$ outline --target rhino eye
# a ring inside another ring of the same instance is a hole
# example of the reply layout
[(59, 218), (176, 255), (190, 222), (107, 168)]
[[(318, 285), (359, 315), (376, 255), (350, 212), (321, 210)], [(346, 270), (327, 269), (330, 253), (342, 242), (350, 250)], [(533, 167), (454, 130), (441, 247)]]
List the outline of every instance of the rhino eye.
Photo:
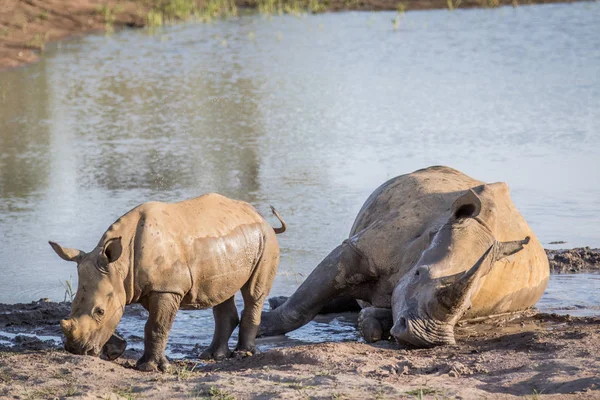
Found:
[(96, 314), (99, 316), (103, 316), (105, 312), (104, 311), (102, 308), (97, 308), (96, 310)]
[(419, 276), (420, 274), (419, 270), (418, 269), (415, 273), (415, 276)]

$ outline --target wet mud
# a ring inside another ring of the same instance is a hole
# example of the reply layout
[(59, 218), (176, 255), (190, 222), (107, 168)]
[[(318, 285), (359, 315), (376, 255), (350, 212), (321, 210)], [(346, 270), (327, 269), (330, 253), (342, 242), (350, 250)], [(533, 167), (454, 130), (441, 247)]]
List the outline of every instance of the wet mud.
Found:
[(116, 361), (111, 362), (87, 356), (70, 355), (56, 346), (40, 350), (22, 347), (19, 343), (0, 349), (0, 397), (20, 399), (29, 398), (166, 398), (181, 399), (198, 398), (221, 399), (341, 399), (453, 398), (472, 399), (539, 398), (600, 399), (600, 317), (578, 318), (531, 312), (474, 322), (462, 322), (456, 329), (457, 345), (426, 349), (411, 349), (389, 341), (382, 341), (372, 345), (358, 342), (326, 343), (272, 349), (254, 356), (213, 363), (201, 363), (194, 357), (172, 361), (170, 373), (142, 373), (133, 369), (138, 353), (130, 351)]
[(550, 265), (550, 269), (552, 273), (566, 273), (589, 272), (595, 272), (600, 271), (600, 249), (595, 249), (587, 247), (564, 250), (550, 250), (546, 249), (546, 253), (548, 257)]
[[(59, 321), (69, 315), (70, 304), (41, 300), (26, 304), (0, 305), (0, 398), (146, 398), (217, 398), (221, 399), (368, 398), (474, 398), (571, 398), (575, 399), (600, 398), (600, 316), (580, 317), (542, 313), (532, 310), (522, 313), (459, 323), (456, 328), (457, 345), (426, 349), (412, 349), (387, 340), (370, 345), (356, 340), (306, 344), (280, 339), (275, 345), (258, 355), (212, 363), (198, 361), (199, 348), (180, 350), (169, 373), (140, 373), (133, 368), (141, 353), (142, 337), (128, 337), (131, 345), (121, 358), (113, 362), (91, 357), (70, 355), (63, 350)], [(598, 251), (585, 248), (549, 252), (553, 272), (586, 272), (598, 270)], [(144, 318), (146, 312), (139, 304), (126, 307), (124, 318)]]

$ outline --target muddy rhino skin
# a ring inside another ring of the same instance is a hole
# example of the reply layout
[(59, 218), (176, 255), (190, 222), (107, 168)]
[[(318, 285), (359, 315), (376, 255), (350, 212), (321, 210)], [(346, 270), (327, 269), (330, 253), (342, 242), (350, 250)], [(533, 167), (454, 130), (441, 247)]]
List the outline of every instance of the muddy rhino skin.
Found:
[[(229, 356), (228, 340), (236, 326), (240, 323), (240, 333), (236, 351), (254, 354), (256, 333), (260, 322), (262, 306), (274, 280), (279, 260), (279, 248), (275, 234), (285, 232), (285, 224), (273, 208), (274, 213), (281, 221), (283, 227), (273, 229), (251, 205), (216, 194), (207, 195), (173, 204), (156, 202), (142, 204), (119, 218), (103, 235), (96, 248), (89, 253), (62, 247), (50, 241), (52, 248), (65, 260), (77, 262), (79, 282), (69, 319), (60, 322), (67, 340), (64, 348), (76, 354), (99, 355), (102, 351), (110, 358), (118, 357), (124, 350), (125, 344), (113, 335), (126, 304), (141, 303), (150, 313), (144, 332), (144, 354), (137, 364), (139, 370), (166, 370), (169, 366), (164, 354), (169, 332), (178, 309), (204, 309), (212, 306), (215, 320), (215, 333), (211, 344), (200, 356), (206, 359), (220, 359)], [(241, 289), (245, 306), (240, 322), (234, 300), (235, 293)]]
[(340, 303), (360, 304), (359, 327), (366, 340), (372, 342), (393, 335), (398, 341), (421, 347), (454, 343), (453, 327), (458, 320), (523, 310), (533, 306), (543, 294), (549, 278), (548, 260), (540, 243), (511, 200), (508, 187), (505, 183), (485, 184), (449, 167), (435, 166), (393, 178), (375, 190), (360, 210), (348, 238), (328, 255), (314, 270), (290, 298), (270, 298), (273, 311), (263, 314), (260, 335), (277, 335), (296, 329), (310, 321), (324, 307), (341, 311)]

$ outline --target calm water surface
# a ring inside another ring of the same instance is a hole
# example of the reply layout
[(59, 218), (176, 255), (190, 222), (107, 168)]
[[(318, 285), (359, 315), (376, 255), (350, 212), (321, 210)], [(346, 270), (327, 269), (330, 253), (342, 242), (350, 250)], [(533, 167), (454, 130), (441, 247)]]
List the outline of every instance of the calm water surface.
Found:
[[(406, 12), (397, 31), (392, 30), (393, 13), (335, 13), (300, 18), (285, 16), (268, 19), (255, 15), (209, 24), (187, 23), (151, 33), (140, 30), (64, 42), (44, 55), (40, 63), (0, 74), (0, 302), (25, 302), (44, 297), (62, 301), (64, 290), (58, 282), (76, 278), (76, 267), (59, 259), (46, 243), (48, 239), (90, 251), (110, 224), (129, 209), (147, 200), (176, 201), (212, 191), (248, 201), (268, 216), (268, 203), (276, 206), (288, 223), (289, 231), (280, 237), (282, 260), (272, 295), (290, 294), (322, 258), (346, 237), (357, 211), (373, 189), (391, 177), (433, 164), (449, 165), (487, 182), (504, 181), (510, 185), (513, 199), (546, 247), (555, 239), (568, 242), (562, 247), (600, 246), (600, 106), (600, 3), (582, 3), (484, 10)], [(582, 306), (585, 312), (597, 313), (599, 281), (595, 275), (553, 277), (540, 308), (570, 310)], [(300, 341), (326, 337), (332, 333), (353, 340), (352, 317), (339, 317), (331, 324), (314, 323), (290, 336)], [(180, 313), (175, 329), (176, 338), (185, 336), (183, 326), (199, 326), (193, 343), (209, 343), (212, 327), (211, 312)], [(135, 321), (124, 322), (122, 329), (142, 335)]]

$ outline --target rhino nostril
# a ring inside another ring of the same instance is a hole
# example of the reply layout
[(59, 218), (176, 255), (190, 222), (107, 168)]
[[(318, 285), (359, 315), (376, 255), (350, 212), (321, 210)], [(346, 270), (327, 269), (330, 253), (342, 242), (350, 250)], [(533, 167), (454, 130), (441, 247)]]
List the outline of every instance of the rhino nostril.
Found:
[(393, 326), (390, 333), (395, 337), (397, 338), (405, 333), (407, 329), (407, 322), (405, 318), (404, 317), (400, 317)]
[(402, 317), (398, 320), (399, 328), (400, 328), (404, 330), (406, 329), (406, 319), (403, 317)]

